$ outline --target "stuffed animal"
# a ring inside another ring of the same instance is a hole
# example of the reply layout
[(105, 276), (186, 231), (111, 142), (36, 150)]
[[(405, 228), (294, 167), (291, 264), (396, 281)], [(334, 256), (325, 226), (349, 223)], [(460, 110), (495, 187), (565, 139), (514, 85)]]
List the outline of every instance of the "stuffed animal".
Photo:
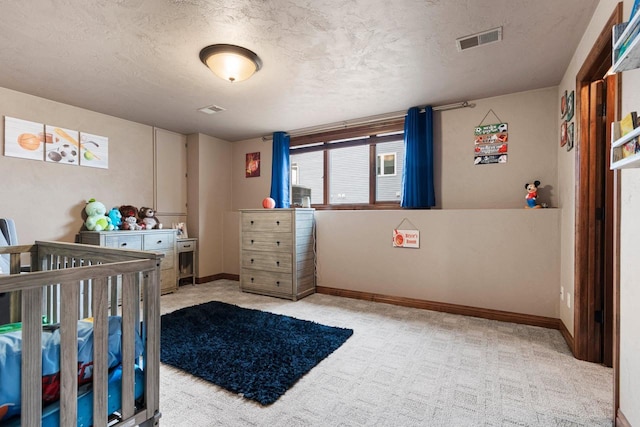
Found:
[(122, 219), (122, 223), (121, 230), (141, 230), (142, 228), (138, 223), (138, 209), (133, 206), (129, 205), (122, 205), (119, 209)]
[(120, 212), (117, 207), (114, 207), (109, 211), (108, 216), (111, 220), (112, 225), (113, 225), (115, 230), (119, 229), (122, 224), (122, 216)]
[(85, 221), (85, 227), (91, 231), (109, 231), (115, 229), (111, 222), (111, 218), (106, 215), (106, 208), (104, 204), (92, 198), (87, 203), (85, 207), (85, 213), (87, 214), (87, 218)]
[(143, 229), (161, 229), (162, 225), (159, 221), (155, 215), (155, 211), (151, 208), (145, 207), (141, 207), (138, 212), (138, 215), (140, 219), (139, 224), (143, 226)]
[(540, 185), (540, 181), (537, 180), (532, 183), (525, 183), (525, 189), (527, 190), (527, 194), (525, 197), (527, 203), (526, 208), (540, 208), (540, 206), (536, 205), (537, 193), (538, 188)]

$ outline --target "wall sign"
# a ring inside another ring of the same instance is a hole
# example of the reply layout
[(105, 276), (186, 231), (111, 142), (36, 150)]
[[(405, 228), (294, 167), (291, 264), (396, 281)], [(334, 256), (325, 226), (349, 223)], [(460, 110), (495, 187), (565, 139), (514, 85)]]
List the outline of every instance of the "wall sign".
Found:
[[(420, 242), (420, 233), (418, 229), (405, 217), (396, 227), (393, 231), (393, 236), (392, 243), (393, 247), (406, 248), (419, 248)], [(412, 227), (410, 228), (400, 228), (406, 223)]]
[[(486, 164), (505, 163), (508, 161), (508, 124), (503, 122), (491, 108), (480, 123), (474, 130), (474, 165)], [(482, 125), (490, 112), (498, 119), (499, 123)]]

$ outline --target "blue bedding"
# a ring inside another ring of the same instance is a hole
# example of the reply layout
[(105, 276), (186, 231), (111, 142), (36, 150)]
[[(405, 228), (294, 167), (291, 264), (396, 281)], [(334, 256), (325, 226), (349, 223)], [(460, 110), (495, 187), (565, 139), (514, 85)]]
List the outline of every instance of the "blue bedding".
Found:
[[(21, 331), (0, 334), (0, 426), (11, 425), (3, 422), (19, 414), (21, 409), (20, 381), (21, 375)], [(60, 347), (60, 331), (55, 325), (43, 326), (42, 339), (42, 345), (43, 405), (57, 405), (60, 393), (59, 369)], [(93, 371), (93, 323), (89, 320), (79, 320), (78, 325), (78, 381), (79, 385), (90, 383)], [(119, 370), (115, 369), (120, 365), (122, 358), (121, 348), (122, 336), (121, 328), (122, 320), (118, 315), (109, 317), (108, 364), (110, 370), (109, 383), (109, 392), (110, 396), (120, 389)], [(143, 347), (140, 337), (136, 335), (136, 356), (142, 354)], [(58, 419), (57, 410), (52, 406), (43, 409), (43, 426), (46, 413), (51, 409), (57, 414), (52, 418)], [(90, 409), (92, 396), (87, 397), (89, 390), (78, 397), (80, 407), (81, 397), (89, 402)], [(143, 382), (138, 380), (138, 373), (136, 373), (136, 395)], [(117, 406), (114, 410), (118, 409), (121, 401), (118, 397)], [(19, 426), (19, 418), (15, 417), (17, 421)], [(112, 381), (114, 389), (112, 394)]]

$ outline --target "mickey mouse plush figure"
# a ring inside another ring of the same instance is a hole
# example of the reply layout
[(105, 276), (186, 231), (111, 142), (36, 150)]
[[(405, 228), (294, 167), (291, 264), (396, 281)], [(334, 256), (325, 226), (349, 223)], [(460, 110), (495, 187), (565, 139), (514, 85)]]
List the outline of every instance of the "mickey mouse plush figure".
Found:
[(525, 197), (527, 205), (526, 208), (540, 208), (540, 206), (536, 205), (537, 193), (538, 188), (540, 185), (540, 181), (537, 180), (532, 183), (525, 183), (525, 189), (527, 190), (527, 194)]

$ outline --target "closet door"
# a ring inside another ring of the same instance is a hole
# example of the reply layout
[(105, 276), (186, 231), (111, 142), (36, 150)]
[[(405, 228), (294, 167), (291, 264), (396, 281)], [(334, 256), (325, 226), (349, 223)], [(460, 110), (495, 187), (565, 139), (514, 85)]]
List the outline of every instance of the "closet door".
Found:
[(155, 179), (154, 186), (155, 208), (158, 215), (187, 215), (187, 159), (186, 136), (154, 127), (154, 171)]

